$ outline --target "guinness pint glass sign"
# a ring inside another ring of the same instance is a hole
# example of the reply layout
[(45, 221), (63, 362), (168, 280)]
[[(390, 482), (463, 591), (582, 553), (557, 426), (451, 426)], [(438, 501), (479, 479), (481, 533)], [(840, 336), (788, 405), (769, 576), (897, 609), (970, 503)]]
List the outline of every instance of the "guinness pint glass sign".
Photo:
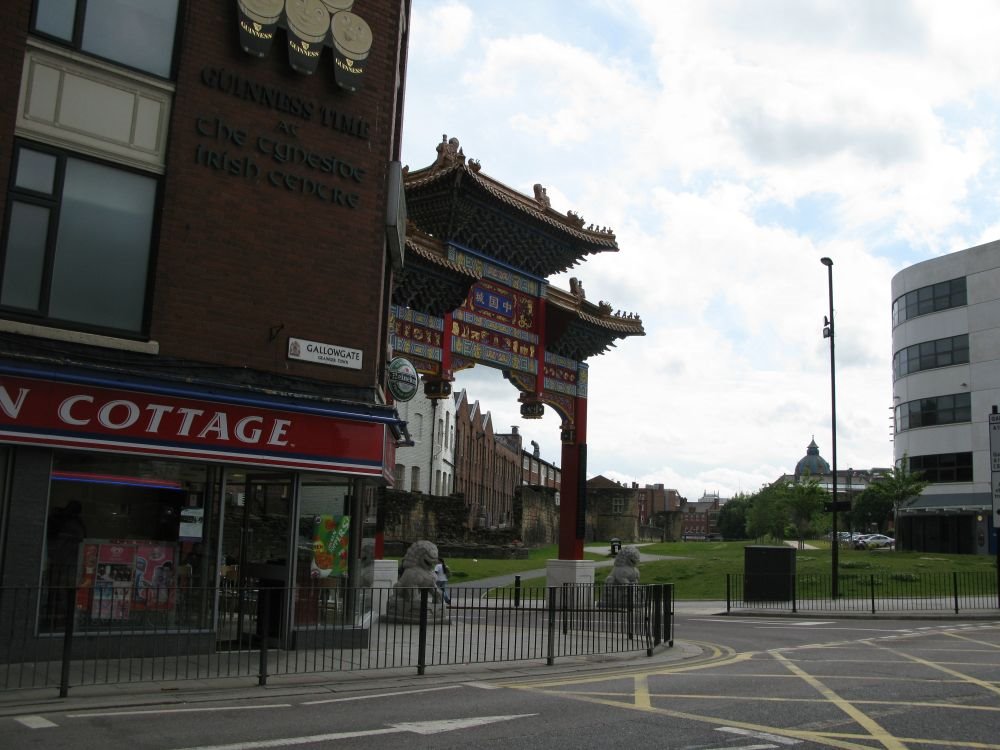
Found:
[(394, 399), (401, 402), (410, 401), (416, 394), (419, 381), (419, 376), (413, 364), (405, 358), (398, 357), (391, 360), (388, 366), (388, 388)]
[(264, 57), (269, 54), (276, 28), (286, 29), (288, 62), (297, 72), (308, 75), (316, 71), (325, 47), (332, 48), (335, 80), (340, 87), (353, 91), (359, 89), (373, 41), (371, 29), (365, 20), (351, 10), (355, 0), (237, 0), (240, 40), (244, 51), (256, 57)]
[(273, 37), (284, 10), (285, 0), (238, 0), (239, 24), (241, 45), (245, 52), (260, 58), (266, 56), (270, 48)]

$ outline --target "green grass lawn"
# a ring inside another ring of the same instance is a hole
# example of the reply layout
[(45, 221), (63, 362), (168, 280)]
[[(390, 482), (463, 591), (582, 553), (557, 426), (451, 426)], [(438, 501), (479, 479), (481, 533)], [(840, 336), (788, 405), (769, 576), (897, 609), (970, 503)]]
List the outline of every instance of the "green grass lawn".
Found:
[[(726, 575), (744, 573), (744, 548), (750, 542), (669, 542), (646, 545), (640, 548), (643, 554), (676, 556), (681, 559), (642, 562), (639, 567), (642, 583), (675, 583), (675, 597), (686, 600), (724, 600), (726, 596)], [(844, 582), (871, 575), (889, 576), (905, 580), (925, 574), (950, 574), (954, 572), (991, 572), (996, 570), (996, 559), (991, 556), (840, 549), (839, 554), (839, 576)], [(452, 571), (451, 583), (455, 586), (483, 578), (545, 568), (545, 561), (558, 556), (555, 545), (533, 551), (529, 560), (472, 560), (455, 558), (447, 560)], [(809, 574), (831, 575), (832, 571), (830, 545), (821, 541), (809, 541), (821, 549), (796, 551), (796, 571), (798, 575)], [(522, 588), (545, 587), (545, 578), (522, 580)], [(607, 555), (586, 554), (587, 559), (609, 559)], [(607, 572), (598, 569), (597, 580), (602, 581)]]
[[(514, 574), (530, 570), (545, 569), (547, 560), (558, 558), (558, 546), (553, 544), (529, 550), (528, 559), (505, 559), (467, 558), (447, 557), (446, 561), (451, 572), (450, 581), (451, 585), (460, 586), (467, 582), (503, 575)], [(608, 559), (607, 555), (585, 553), (585, 559), (593, 560)]]

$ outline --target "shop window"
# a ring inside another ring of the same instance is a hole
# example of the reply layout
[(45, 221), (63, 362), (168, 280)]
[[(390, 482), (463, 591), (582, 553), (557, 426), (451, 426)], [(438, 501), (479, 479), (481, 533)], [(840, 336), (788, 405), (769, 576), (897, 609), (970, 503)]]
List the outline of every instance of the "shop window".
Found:
[(312, 626), (325, 624), (325, 618), (343, 610), (349, 564), (348, 554), (351, 522), (349, 501), (350, 483), (343, 478), (318, 474), (303, 475), (300, 483), (297, 552), (297, 565), (294, 590), (295, 608), (295, 625), (300, 626)]
[(52, 593), (43, 604), (42, 631), (61, 631), (66, 619), (65, 587), (77, 587), (73, 613), (79, 628), (208, 627), (214, 592), (214, 534), (216, 514), (210, 499), (210, 470), (202, 465), (76, 453), (56, 453), (50, 477), (50, 501), (46, 532), (46, 566), (44, 578)]
[(22, 144), (15, 150), (0, 287), (0, 305), (13, 314), (111, 333), (134, 335), (143, 332), (157, 184), (153, 178), (75, 157), (62, 152)]
[(32, 31), (86, 53), (164, 78), (170, 77), (171, 73), (178, 14), (179, 0), (59, 0), (37, 0), (32, 25)]

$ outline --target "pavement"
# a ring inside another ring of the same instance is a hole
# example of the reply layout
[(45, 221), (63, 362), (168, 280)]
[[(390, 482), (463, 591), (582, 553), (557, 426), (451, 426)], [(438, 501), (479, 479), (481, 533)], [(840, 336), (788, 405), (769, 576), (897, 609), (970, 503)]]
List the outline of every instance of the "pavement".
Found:
[(51, 687), (26, 690), (0, 691), (0, 719), (57, 712), (64, 713), (101, 710), (138, 709), (144, 706), (181, 706), (247, 700), (267, 701), (299, 695), (402, 691), (455, 684), (476, 684), (593, 674), (614, 669), (656, 668), (702, 656), (704, 649), (693, 643), (675, 641), (673, 646), (661, 645), (648, 657), (645, 651), (572, 657), (558, 657), (553, 665), (547, 665), (543, 659), (460, 665), (428, 666), (424, 675), (419, 675), (415, 667), (346, 671), (270, 676), (266, 686), (258, 686), (256, 677), (224, 678), (102, 685), (73, 686), (67, 698), (59, 698), (57, 689)]

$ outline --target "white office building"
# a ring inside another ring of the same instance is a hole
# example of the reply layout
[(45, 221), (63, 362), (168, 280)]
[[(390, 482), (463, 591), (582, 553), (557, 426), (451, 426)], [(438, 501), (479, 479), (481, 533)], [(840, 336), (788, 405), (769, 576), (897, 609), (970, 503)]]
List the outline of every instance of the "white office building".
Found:
[(995, 518), (992, 523), (991, 474), (988, 415), (1000, 401), (1000, 240), (916, 264), (898, 273), (892, 280), (894, 455), (897, 465), (906, 460), (909, 470), (922, 472), (929, 485), (918, 499), (900, 510), (896, 534), (900, 548), (934, 552), (986, 553), (995, 550)]

